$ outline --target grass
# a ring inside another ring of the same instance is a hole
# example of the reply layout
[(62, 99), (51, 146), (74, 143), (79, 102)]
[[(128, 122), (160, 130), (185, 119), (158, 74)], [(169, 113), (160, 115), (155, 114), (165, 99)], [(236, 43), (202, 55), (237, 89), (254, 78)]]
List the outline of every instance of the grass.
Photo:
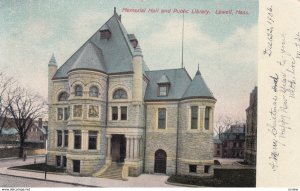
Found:
[[(30, 170), (44, 172), (45, 170), (45, 163), (38, 163), (34, 164), (26, 165), (10, 167), (9, 169), (20, 170)], [(65, 171), (65, 169), (54, 166), (47, 165), (47, 172), (60, 173), (64, 173)]]
[(173, 175), (169, 177), (168, 182), (175, 183), (200, 186), (207, 187), (255, 187), (256, 185), (256, 174), (254, 169), (218, 169), (215, 173), (214, 177), (200, 177), (177, 175), (178, 176)]

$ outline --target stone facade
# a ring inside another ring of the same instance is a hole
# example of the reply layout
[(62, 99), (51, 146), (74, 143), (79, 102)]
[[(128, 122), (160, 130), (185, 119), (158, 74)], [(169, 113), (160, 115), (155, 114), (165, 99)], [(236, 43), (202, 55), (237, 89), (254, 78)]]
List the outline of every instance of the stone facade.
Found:
[(247, 163), (255, 165), (256, 163), (256, 159), (257, 139), (257, 87), (255, 87), (252, 91), (250, 95), (249, 107), (246, 110), (246, 137), (245, 156), (245, 160)]
[[(159, 77), (156, 72), (150, 73), (145, 64), (139, 44), (133, 35), (128, 35), (121, 24), (119, 16), (115, 13), (111, 19), (100, 29), (100, 34), (105, 30), (105, 35), (96, 34), (58, 70), (54, 55), (49, 62), (49, 99), (49, 125), (48, 164), (66, 168), (69, 174), (81, 176), (90, 176), (105, 169), (113, 162), (122, 163), (129, 168), (128, 172), (130, 176), (137, 176), (143, 172), (148, 173), (184, 174), (199, 176), (212, 174), (213, 154), (213, 114), (215, 99), (201, 77), (200, 71), (197, 71), (195, 78), (192, 80), (185, 69), (177, 69), (161, 71), (166, 73)], [(107, 63), (114, 65), (114, 60), (119, 58), (123, 54), (128, 56), (120, 61), (124, 64), (117, 63), (115, 69)], [(107, 52), (112, 46), (115, 46), (117, 56)], [(123, 52), (119, 49), (123, 44), (127, 44), (128, 51)], [(197, 108), (197, 116), (191, 113), (191, 107)], [(126, 64), (130, 65), (128, 69), (124, 69)], [(123, 33), (118, 40), (119, 33)]]

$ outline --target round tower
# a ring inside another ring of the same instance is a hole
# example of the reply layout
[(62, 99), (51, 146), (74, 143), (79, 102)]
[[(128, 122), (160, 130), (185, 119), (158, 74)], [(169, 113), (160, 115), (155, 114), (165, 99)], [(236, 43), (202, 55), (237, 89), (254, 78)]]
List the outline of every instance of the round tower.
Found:
[(55, 74), (57, 70), (57, 64), (54, 54), (52, 54), (51, 58), (48, 64), (48, 104), (51, 104), (51, 100), (53, 88), (53, 84), (52, 79)]

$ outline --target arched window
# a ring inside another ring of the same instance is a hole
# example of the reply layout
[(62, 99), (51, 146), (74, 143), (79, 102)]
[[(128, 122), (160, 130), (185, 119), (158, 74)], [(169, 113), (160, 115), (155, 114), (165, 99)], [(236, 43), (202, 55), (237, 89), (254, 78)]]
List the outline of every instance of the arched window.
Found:
[(67, 101), (69, 96), (70, 95), (66, 92), (61, 92), (58, 97), (58, 101)]
[(113, 99), (127, 99), (127, 94), (125, 90), (121, 89), (117, 89), (113, 94)]
[(82, 96), (83, 94), (82, 86), (80, 85), (76, 85), (75, 88), (75, 96)]
[(94, 86), (91, 86), (89, 90), (89, 96), (92, 97), (98, 97), (99, 93), (98, 87)]

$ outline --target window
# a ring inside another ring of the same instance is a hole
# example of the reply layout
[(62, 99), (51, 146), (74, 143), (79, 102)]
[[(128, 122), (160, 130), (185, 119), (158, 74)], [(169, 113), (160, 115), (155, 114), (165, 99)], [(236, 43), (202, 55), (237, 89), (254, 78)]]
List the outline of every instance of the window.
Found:
[(125, 106), (121, 106), (121, 120), (127, 120), (127, 107)]
[(236, 135), (236, 138), (237, 140), (240, 139), (240, 135)]
[(89, 90), (89, 96), (92, 97), (98, 97), (99, 93), (98, 87), (94, 86), (91, 86)]
[(166, 127), (166, 108), (159, 108), (158, 111), (158, 129), (165, 129)]
[(80, 160), (73, 160), (73, 172), (81, 173), (80, 172)]
[(70, 95), (66, 92), (61, 92), (58, 97), (58, 101), (67, 101), (69, 96)]
[(88, 149), (91, 150), (97, 149), (97, 131), (89, 131), (89, 140)]
[(67, 165), (67, 160), (66, 156), (63, 156), (63, 167), (66, 167)]
[(78, 130), (74, 132), (74, 149), (81, 149), (81, 132), (82, 131)]
[(60, 147), (62, 146), (62, 131), (61, 130), (57, 130), (57, 146)]
[(197, 129), (198, 127), (198, 106), (191, 106), (191, 129)]
[(68, 130), (65, 130), (64, 133), (64, 147), (68, 147)]
[(66, 107), (65, 109), (64, 107), (64, 120), (68, 120), (69, 119), (70, 111), (70, 107)]
[(56, 156), (56, 166), (61, 166), (61, 156)]
[(237, 145), (237, 143), (235, 141), (233, 144), (234, 149)]
[(117, 89), (113, 94), (113, 99), (127, 99), (127, 94), (125, 90), (121, 89)]
[(197, 165), (189, 165), (189, 172), (192, 173), (196, 173), (197, 171)]
[(112, 120), (118, 120), (118, 107), (112, 107)]
[(81, 85), (76, 85), (75, 88), (75, 96), (82, 96), (83, 94), (83, 90)]
[(209, 173), (209, 170), (210, 166), (208, 165), (204, 165), (204, 173)]
[(44, 140), (44, 137), (42, 136), (40, 136), (40, 140)]
[(220, 151), (218, 149), (217, 154), (218, 155), (220, 155)]
[(218, 143), (217, 148), (220, 148), (220, 145)]
[(57, 108), (57, 120), (63, 120), (63, 108)]
[(89, 108), (89, 113), (88, 114), (89, 118), (99, 118), (99, 106), (90, 105)]
[(167, 96), (168, 94), (167, 90), (168, 92), (168, 87), (166, 86), (159, 86), (158, 88), (159, 90), (158, 95), (161, 96)]
[(57, 108), (57, 120), (68, 120), (69, 118), (69, 109), (70, 111), (69, 107), (65, 107), (67, 108)]
[(209, 128), (209, 121), (210, 107), (206, 107), (205, 110), (205, 129), (208, 130)]
[(73, 112), (73, 117), (82, 117), (82, 105), (74, 105)]

